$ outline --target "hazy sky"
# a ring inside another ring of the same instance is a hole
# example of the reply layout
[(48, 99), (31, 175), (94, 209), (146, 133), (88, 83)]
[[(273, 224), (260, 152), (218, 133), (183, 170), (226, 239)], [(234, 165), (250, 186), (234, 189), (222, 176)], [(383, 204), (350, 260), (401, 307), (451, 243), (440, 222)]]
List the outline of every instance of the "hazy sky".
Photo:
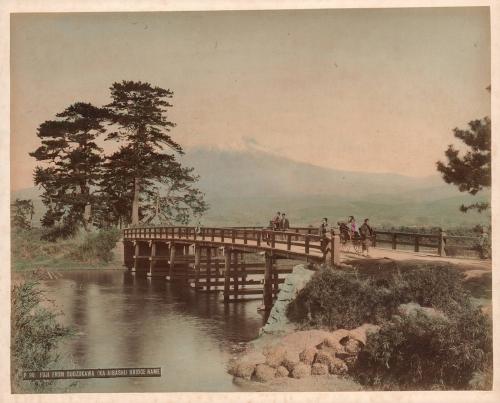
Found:
[(64, 14), (14, 14), (11, 19), (11, 186), (13, 190), (32, 186), (32, 171), (37, 162), (27, 155), (38, 146), (37, 126), (77, 100), (101, 105), (109, 102), (109, 87), (114, 81), (129, 80), (145, 81), (175, 91), (170, 117), (178, 125), (171, 134), (184, 147), (211, 146), (240, 149), (257, 148), (297, 160), (345, 170), (391, 172), (414, 176), (435, 175), (435, 164), (449, 143), (453, 142), (452, 129), (457, 126), (465, 127), (469, 120), (490, 115), (490, 95), (485, 89), (490, 83), (490, 41), (489, 12), (487, 8), (442, 8), (438, 9), (402, 9), (286, 11)]

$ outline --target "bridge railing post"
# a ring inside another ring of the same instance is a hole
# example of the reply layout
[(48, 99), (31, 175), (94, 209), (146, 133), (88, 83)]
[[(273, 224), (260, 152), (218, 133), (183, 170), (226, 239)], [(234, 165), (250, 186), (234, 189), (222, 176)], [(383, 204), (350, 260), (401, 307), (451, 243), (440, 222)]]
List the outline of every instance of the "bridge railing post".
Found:
[(275, 232), (272, 232), (271, 239), (271, 247), (274, 248), (275, 248), (275, 234), (276, 236)]
[(336, 266), (340, 264), (340, 236), (332, 231), (331, 235), (330, 246), (330, 257), (331, 261), (330, 262), (332, 266)]
[(305, 235), (305, 253), (308, 254), (309, 254), (310, 244), (310, 239), (308, 235)]
[(291, 243), (292, 235), (293, 234), (289, 233), (285, 236), (287, 236), (287, 250), (290, 251), (291, 249)]
[(220, 235), (221, 239), (221, 242), (224, 242), (225, 238), (224, 233), (224, 229), (222, 229), (220, 230), (221, 236)]
[(257, 246), (260, 247), (261, 245), (262, 232), (260, 231), (258, 232), (257, 233)]
[(395, 250), (397, 246), (397, 235), (398, 234), (394, 233), (392, 235), (392, 249), (394, 249)]
[(234, 244), (235, 243), (236, 233), (235, 229), (232, 229), (231, 234), (231, 242)]

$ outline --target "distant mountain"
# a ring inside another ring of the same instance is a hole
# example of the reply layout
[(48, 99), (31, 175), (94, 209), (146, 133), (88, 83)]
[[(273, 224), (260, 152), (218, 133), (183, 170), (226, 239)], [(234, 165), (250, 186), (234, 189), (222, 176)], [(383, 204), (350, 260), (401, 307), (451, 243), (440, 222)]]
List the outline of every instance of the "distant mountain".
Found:
[[(419, 195), (422, 188), (433, 194), (431, 198), (455, 196), (457, 191), (450, 186), (443, 183), (437, 175), (426, 178), (413, 178), (395, 174), (354, 172), (331, 169), (295, 161), (264, 152), (252, 150), (246, 151), (235, 151), (201, 148), (188, 150), (183, 159), (187, 165), (192, 165), (201, 176), (200, 186), (208, 194), (215, 195), (264, 196), (317, 195), (336, 195), (347, 198), (359, 198), (371, 195), (415, 192)], [(427, 194), (420, 194), (425, 199)]]
[[(182, 158), (185, 164), (193, 167), (200, 176), (199, 188), (204, 192), (211, 207), (202, 220), (205, 225), (265, 225), (277, 210), (286, 211), (293, 225), (317, 225), (321, 217), (328, 216), (333, 223), (354, 214), (358, 219), (369, 217), (374, 225), (427, 225), (449, 227), (474, 225), (478, 223), (488, 223), (488, 214), (462, 213), (457, 208), (463, 203), (489, 200), (489, 191), (476, 197), (458, 192), (454, 186), (445, 184), (438, 175), (425, 178), (413, 178), (400, 175), (341, 171), (295, 161), (256, 150), (240, 151), (199, 148), (189, 150)], [(12, 198), (34, 199), (36, 215), (33, 221), (37, 223), (45, 210), (39, 198), (40, 192), (36, 187), (13, 192)]]
[(489, 191), (475, 198), (459, 192), (455, 187), (447, 184), (437, 175), (425, 178), (414, 178), (401, 175), (344, 171), (316, 166), (255, 150), (235, 151), (201, 148), (188, 150), (183, 159), (186, 164), (194, 167), (200, 177), (200, 188), (205, 192), (211, 208), (206, 214), (203, 221), (208, 225), (265, 225), (277, 210), (286, 211), (292, 222), (298, 225), (318, 224), (322, 216), (327, 216), (334, 222), (344, 219), (350, 214), (360, 218), (370, 217), (374, 225), (432, 225), (450, 227), (489, 222), (487, 214), (461, 213), (457, 208), (463, 203), (489, 199)]

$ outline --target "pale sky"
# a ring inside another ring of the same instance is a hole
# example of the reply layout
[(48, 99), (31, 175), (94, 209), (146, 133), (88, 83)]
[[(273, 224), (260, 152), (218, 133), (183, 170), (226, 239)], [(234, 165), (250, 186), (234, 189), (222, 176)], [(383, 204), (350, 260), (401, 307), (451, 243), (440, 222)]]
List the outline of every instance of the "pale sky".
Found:
[(109, 86), (117, 80), (141, 80), (175, 91), (169, 118), (178, 125), (172, 132), (174, 139), (186, 148), (204, 146), (239, 149), (256, 148), (296, 160), (344, 170), (397, 173), (412, 176), (436, 175), (435, 164), (453, 138), (452, 128), (466, 126), (468, 121), (490, 115), (490, 95), (485, 89), (490, 83), (490, 32), (488, 8), (364, 9), (351, 10), (202, 12), (182, 13), (14, 14), (11, 19), (11, 185), (13, 190), (32, 186), (32, 172), (37, 162), (27, 155), (39, 145), (36, 130), (38, 125), (78, 100), (101, 105), (109, 102)]

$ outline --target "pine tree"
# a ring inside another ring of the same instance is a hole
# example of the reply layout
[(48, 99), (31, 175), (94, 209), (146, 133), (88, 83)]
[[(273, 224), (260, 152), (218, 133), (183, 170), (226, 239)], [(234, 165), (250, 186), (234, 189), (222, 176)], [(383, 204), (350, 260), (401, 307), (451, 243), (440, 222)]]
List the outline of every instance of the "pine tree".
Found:
[(193, 173), (193, 168), (183, 167), (179, 162), (172, 162), (169, 166), (169, 177), (165, 176), (158, 184), (152, 187), (153, 191), (147, 192), (148, 202), (144, 213), (146, 223), (171, 224), (175, 223), (188, 224), (192, 216), (200, 216), (207, 210), (208, 206), (203, 198), (203, 193), (193, 186), (200, 178)]
[[(170, 131), (176, 125), (167, 119), (167, 111), (172, 105), (169, 101), (173, 96), (173, 91), (151, 86), (149, 83), (123, 81), (110, 86), (112, 101), (107, 107), (111, 125), (118, 129), (108, 134), (107, 138), (121, 141), (121, 148), (111, 156), (105, 166), (106, 172), (103, 177), (103, 193), (109, 195), (113, 194), (109, 211), (117, 218), (121, 217), (124, 210), (129, 209), (131, 225), (138, 225), (157, 203), (157, 193), (166, 190), (164, 185), (178, 181), (177, 197), (163, 198), (164, 208), (174, 212), (184, 211), (180, 216), (176, 213), (170, 216), (185, 222), (189, 219), (190, 214), (201, 214), (206, 208), (203, 199), (203, 194), (192, 186), (197, 180), (190, 169), (182, 168), (176, 157), (184, 153), (182, 147), (171, 138)], [(111, 179), (118, 176), (118, 171), (120, 176), (116, 182)]]
[(43, 188), (42, 201), (47, 207), (47, 211), (42, 220), (42, 226), (50, 228), (44, 237), (51, 240), (72, 236), (81, 225), (87, 230), (91, 217), (92, 207), (96, 205), (96, 198), (93, 189), (99, 179), (102, 149), (96, 144), (96, 138), (105, 131), (102, 124), (106, 112), (88, 103), (79, 102), (70, 106), (60, 113), (56, 115), (57, 119), (44, 122), (39, 126), (37, 135), (41, 140), (41, 147), (29, 154), (42, 162), (44, 166), (37, 166), (34, 175), (34, 182)]
[(130, 179), (134, 177), (134, 169), (129, 163), (131, 157), (129, 148), (121, 147), (118, 151), (114, 153), (106, 159), (102, 166), (102, 172), (99, 190), (99, 197), (100, 201), (99, 206), (96, 212), (98, 221), (100, 227), (117, 226), (122, 227), (124, 223), (128, 223), (130, 219), (130, 213), (132, 210), (132, 198), (134, 191), (134, 181)]
[[(444, 153), (448, 160), (447, 164), (440, 161), (437, 162), (437, 169), (442, 175), (445, 182), (456, 185), (461, 192), (467, 192), (472, 195), (476, 195), (480, 191), (491, 186), (491, 121), (488, 116), (480, 120), (474, 120), (468, 123), (469, 128), (465, 130), (454, 128), (454, 136), (464, 142), (470, 148), (462, 157), (459, 151), (451, 144)], [(474, 209), (480, 212), (488, 208), (490, 204), (482, 202), (478, 202), (467, 206), (463, 205), (460, 208), (464, 213), (470, 209)]]

